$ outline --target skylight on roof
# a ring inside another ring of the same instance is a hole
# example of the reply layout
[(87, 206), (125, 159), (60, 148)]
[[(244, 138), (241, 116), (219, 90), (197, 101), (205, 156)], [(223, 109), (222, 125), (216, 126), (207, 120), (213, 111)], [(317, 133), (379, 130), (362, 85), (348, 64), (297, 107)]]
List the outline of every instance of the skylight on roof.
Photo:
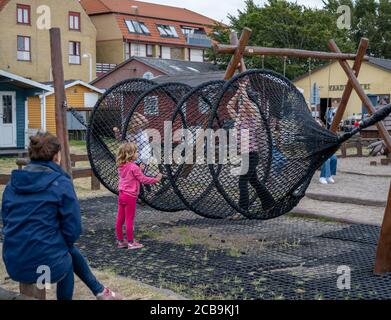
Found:
[(146, 25), (142, 22), (137, 21), (133, 20), (125, 20), (128, 30), (130, 33), (145, 34), (150, 34), (150, 32)]
[(162, 25), (158, 24), (157, 27), (158, 30), (160, 34), (160, 36), (165, 37), (177, 38), (179, 37), (177, 32), (174, 26), (168, 25)]
[(170, 65), (170, 67), (178, 71), (182, 71), (184, 70), (179, 67), (172, 65)]
[(188, 67), (186, 68), (192, 71), (200, 73), (200, 71), (196, 69), (191, 67)]

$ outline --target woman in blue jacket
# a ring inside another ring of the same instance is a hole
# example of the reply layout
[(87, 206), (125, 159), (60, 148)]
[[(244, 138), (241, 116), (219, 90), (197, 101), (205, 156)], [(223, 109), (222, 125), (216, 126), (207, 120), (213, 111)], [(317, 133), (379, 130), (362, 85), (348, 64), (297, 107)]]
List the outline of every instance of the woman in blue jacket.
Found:
[(49, 268), (50, 272), (51, 283), (57, 283), (57, 300), (72, 300), (74, 285), (74, 273), (84, 282), (99, 300), (116, 300), (122, 298), (103, 286), (93, 275), (85, 259), (74, 245), (81, 233), (81, 217), (79, 204), (70, 178), (59, 166), (61, 159), (61, 145), (56, 137), (48, 133), (38, 133), (37, 135), (30, 137), (29, 156), (31, 161), (23, 170), (12, 171), (11, 180), (3, 193), (2, 212), (4, 241), (3, 246), (3, 258), (9, 276), (16, 281), (29, 284), (36, 283), (41, 274), (36, 272), (43, 267)]

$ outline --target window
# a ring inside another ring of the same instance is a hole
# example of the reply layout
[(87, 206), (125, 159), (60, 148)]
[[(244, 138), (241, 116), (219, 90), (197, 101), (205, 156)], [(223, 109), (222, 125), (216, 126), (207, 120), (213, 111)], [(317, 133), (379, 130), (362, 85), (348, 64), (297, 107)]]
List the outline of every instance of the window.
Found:
[(200, 28), (196, 28), (187, 26), (182, 26), (181, 29), (183, 34), (186, 36), (194, 34), (206, 34), (204, 30), (205, 29)]
[(126, 60), (133, 56), (140, 57), (145, 57), (147, 56), (146, 49), (147, 51), (147, 47), (145, 44), (129, 43), (125, 43), (125, 56)]
[(80, 13), (76, 12), (69, 12), (69, 28), (70, 30), (81, 31), (80, 20)]
[(152, 72), (148, 71), (144, 73), (143, 78), (146, 79), (150, 80), (154, 78), (154, 74)]
[(17, 60), (22, 61), (31, 61), (31, 54), (30, 37), (22, 36), (18, 36), (17, 39)]
[(144, 98), (144, 114), (147, 115), (158, 115), (158, 97), (156, 96), (148, 96)]
[(80, 42), (69, 41), (69, 64), (81, 64), (80, 49)]
[(125, 20), (129, 33), (145, 34), (149, 35), (150, 34), (149, 30), (145, 24), (145, 23), (133, 20)]
[(12, 124), (13, 122), (13, 115), (12, 100), (12, 96), (10, 95), (2, 95), (3, 107), (2, 113), (3, 115), (3, 124)]
[(169, 47), (162, 46), (161, 49), (161, 58), (164, 59), (171, 59), (171, 48)]
[(31, 21), (30, 17), (31, 7), (28, 5), (17, 4), (17, 23), (20, 24), (25, 24), (30, 25), (30, 21)]
[(147, 44), (146, 47), (146, 56), (149, 57), (153, 57), (153, 45), (151, 45)]
[(161, 36), (164, 37), (178, 38), (178, 35), (176, 30), (174, 26), (166, 25), (157, 25), (157, 28)]

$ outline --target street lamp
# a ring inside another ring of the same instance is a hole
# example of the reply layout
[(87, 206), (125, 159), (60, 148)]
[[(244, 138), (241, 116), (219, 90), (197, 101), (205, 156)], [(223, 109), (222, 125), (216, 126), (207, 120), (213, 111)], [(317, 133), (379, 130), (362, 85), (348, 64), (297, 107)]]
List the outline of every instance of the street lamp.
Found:
[(93, 66), (92, 59), (92, 55), (90, 53), (86, 53), (81, 57), (85, 58), (89, 58), (90, 68), (90, 83), (93, 79), (93, 69), (92, 71)]

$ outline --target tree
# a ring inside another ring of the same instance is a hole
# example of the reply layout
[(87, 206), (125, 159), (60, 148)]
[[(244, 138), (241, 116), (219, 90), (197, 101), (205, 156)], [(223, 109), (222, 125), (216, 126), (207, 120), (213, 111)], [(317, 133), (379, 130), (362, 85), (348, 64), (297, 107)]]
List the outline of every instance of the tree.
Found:
[[(329, 39), (334, 38), (343, 50), (351, 51), (353, 46), (350, 40), (349, 33), (345, 30), (339, 30), (337, 27), (335, 14), (329, 10), (323, 9), (314, 9), (284, 0), (269, 0), (262, 6), (257, 6), (253, 0), (246, 0), (246, 9), (242, 11), (238, 10), (238, 15), (229, 15), (230, 24), (230, 28), (239, 33), (247, 26), (253, 30), (249, 45), (283, 48), (291, 48), (328, 51), (327, 44)], [(291, 58), (288, 62), (286, 72), (287, 77), (292, 79), (308, 71), (308, 61), (304, 59)], [(284, 66), (284, 59), (280, 57), (266, 57), (264, 61), (265, 67), (276, 71), (282, 73)], [(245, 60), (249, 68), (261, 68), (263, 64), (262, 57), (246, 57)], [(216, 61), (226, 68), (227, 59), (218, 57)], [(324, 61), (312, 61), (313, 67), (319, 66), (325, 63)], [(228, 43), (226, 36), (222, 43)]]
[(387, 58), (391, 59), (391, 2), (388, 0), (358, 0), (354, 1), (346, 0), (329, 0), (324, 2), (326, 10), (333, 14), (336, 14), (337, 8), (341, 5), (348, 5), (352, 10), (352, 27), (350, 33), (350, 40), (357, 46), (361, 38), (365, 37), (369, 39), (369, 43), (368, 54), (378, 57)]

